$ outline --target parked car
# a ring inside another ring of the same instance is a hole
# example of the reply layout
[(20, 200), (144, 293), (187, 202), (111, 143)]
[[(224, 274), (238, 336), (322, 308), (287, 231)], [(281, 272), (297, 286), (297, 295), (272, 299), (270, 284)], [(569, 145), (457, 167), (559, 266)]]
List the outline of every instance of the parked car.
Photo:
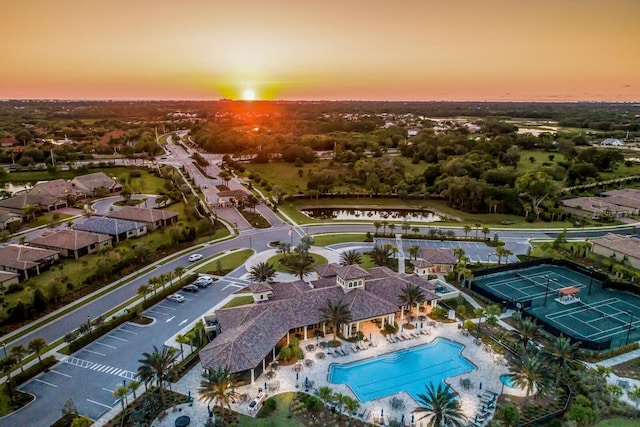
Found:
[(193, 292), (198, 292), (199, 289), (198, 286), (197, 286), (193, 284), (188, 284), (190, 285), (187, 285), (182, 288), (184, 291)]
[(203, 258), (203, 255), (201, 254), (196, 253), (189, 256), (188, 259), (190, 262), (194, 262), (199, 260)]
[(173, 294), (167, 297), (167, 300), (176, 302), (180, 303), (184, 302), (185, 298), (182, 295), (178, 294)]
[(214, 280), (210, 277), (206, 276), (201, 276), (193, 282), (193, 284), (200, 288), (205, 288), (212, 284)]

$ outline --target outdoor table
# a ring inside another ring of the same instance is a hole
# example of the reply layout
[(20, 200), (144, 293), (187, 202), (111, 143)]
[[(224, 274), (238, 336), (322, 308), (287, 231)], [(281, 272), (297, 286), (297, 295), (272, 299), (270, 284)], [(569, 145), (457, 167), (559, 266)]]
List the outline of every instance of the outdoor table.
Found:
[(323, 352), (318, 352), (317, 354), (316, 352), (316, 357), (320, 359), (324, 359), (325, 357), (325, 353)]
[(188, 416), (181, 416), (177, 418), (175, 422), (175, 427), (186, 427), (190, 425), (190, 417)]
[(325, 347), (326, 349), (327, 343), (325, 341), (321, 341), (319, 344), (320, 348), (324, 349)]

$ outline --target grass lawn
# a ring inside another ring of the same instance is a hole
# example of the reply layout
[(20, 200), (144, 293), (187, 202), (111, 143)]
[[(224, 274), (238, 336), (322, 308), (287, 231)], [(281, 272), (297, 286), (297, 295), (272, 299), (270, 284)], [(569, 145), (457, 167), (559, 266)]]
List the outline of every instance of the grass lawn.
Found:
[(250, 304), (254, 302), (253, 296), (251, 295), (239, 295), (234, 298), (227, 303), (221, 308), (229, 308), (243, 305)]
[(222, 270), (234, 270), (245, 262), (254, 252), (252, 249), (243, 249), (223, 256), (215, 260), (210, 261), (197, 269), (197, 273), (214, 273), (218, 268), (219, 264)]
[[(283, 258), (283, 254), (278, 254), (268, 259), (267, 262), (273, 265), (274, 269), (279, 272), (290, 273), (290, 272), (284, 265), (279, 262)], [(310, 252), (310, 254), (314, 261), (312, 265), (314, 267), (318, 265), (326, 264), (328, 263), (327, 259), (320, 255)]]
[(334, 234), (328, 234), (316, 236), (313, 236), (315, 246), (326, 246), (334, 244), (354, 242), (364, 242), (367, 235), (360, 233), (336, 233)]
[(362, 262), (359, 264), (362, 268), (367, 269), (377, 267), (379, 266), (376, 264), (371, 256), (367, 254), (362, 254)]
[[(245, 175), (248, 176), (250, 171), (256, 173), (263, 179), (266, 179), (271, 186), (278, 185), (282, 190), (288, 194), (296, 194), (300, 191), (307, 191), (307, 179), (309, 172), (318, 172), (328, 168), (329, 161), (318, 161), (317, 163), (305, 164), (301, 168), (295, 167), (292, 163), (280, 162), (274, 162), (266, 164), (256, 164), (252, 163), (246, 164), (246, 170)], [(298, 170), (302, 170), (303, 174), (302, 178), (298, 175)]]
[[(522, 150), (520, 154), (520, 160), (517, 168), (518, 172), (529, 172), (534, 171), (542, 167), (543, 163), (548, 163), (552, 165), (565, 161), (564, 155), (557, 152), (546, 152), (538, 150)], [(536, 160), (532, 163), (529, 157), (532, 157)], [(554, 160), (549, 160), (550, 155), (554, 156)]]
[(245, 427), (264, 427), (268, 426), (289, 427), (303, 427), (303, 425), (291, 416), (290, 410), (290, 406), (295, 394), (292, 392), (287, 392), (271, 397), (276, 401), (277, 409), (269, 416), (265, 418), (256, 418), (243, 415), (240, 415), (240, 426)]
[(640, 419), (636, 418), (635, 419), (627, 418), (614, 418), (610, 419), (603, 420), (594, 425), (594, 427), (637, 427), (640, 423)]
[(54, 222), (63, 221), (68, 218), (72, 217), (71, 215), (63, 214), (59, 212), (48, 212), (38, 216), (35, 221), (25, 224), (25, 228), (34, 228), (54, 223)]

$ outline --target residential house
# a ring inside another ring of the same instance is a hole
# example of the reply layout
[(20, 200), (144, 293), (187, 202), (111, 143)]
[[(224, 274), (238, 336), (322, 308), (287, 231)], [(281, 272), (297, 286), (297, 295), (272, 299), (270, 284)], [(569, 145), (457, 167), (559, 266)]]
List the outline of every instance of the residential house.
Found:
[(418, 260), (411, 261), (414, 266), (414, 271), (418, 276), (439, 275), (445, 275), (453, 271), (457, 263), (457, 259), (452, 249), (446, 248), (422, 248)]
[(592, 245), (592, 251), (597, 254), (623, 262), (631, 266), (636, 269), (640, 269), (640, 238), (633, 236), (629, 236), (609, 233), (603, 237), (591, 241)]
[(593, 219), (598, 219), (604, 216), (609, 216), (613, 218), (625, 217), (625, 216), (633, 214), (634, 209), (632, 208), (616, 205), (606, 200), (609, 198), (595, 197), (578, 197), (580, 198), (566, 199), (561, 202), (564, 207), (565, 211), (578, 216)]
[(57, 251), (22, 245), (12, 244), (0, 246), (0, 270), (19, 274), (21, 279), (26, 279), (40, 274), (45, 271), (59, 259), (59, 252)]
[(59, 251), (61, 256), (71, 258), (78, 259), (79, 257), (95, 253), (102, 249), (111, 247), (111, 236), (100, 234), (68, 229), (59, 230), (46, 232), (38, 237), (28, 240), (29, 245), (41, 248)]
[(178, 221), (178, 214), (171, 211), (149, 208), (142, 208), (126, 206), (118, 210), (108, 213), (106, 217), (131, 221), (135, 222), (144, 223), (147, 225), (147, 229), (151, 231), (171, 225)]
[(42, 212), (47, 212), (67, 207), (70, 200), (81, 200), (85, 198), (84, 194), (75, 190), (72, 185), (63, 179), (58, 179), (50, 181), (38, 183), (26, 193), (22, 193), (0, 201), (0, 207), (5, 208), (17, 214), (23, 215), (23, 209), (27, 206), (32, 206)]
[(112, 245), (125, 240), (142, 236), (148, 233), (147, 224), (141, 222), (137, 222), (105, 217), (93, 216), (83, 221), (78, 219), (73, 225), (72, 229), (77, 230), (108, 235), (112, 237)]
[(17, 226), (22, 223), (22, 214), (18, 214), (6, 208), (0, 208), (0, 230), (4, 230), (9, 229), (10, 225), (14, 222)]
[(105, 193), (116, 193), (122, 191), (122, 186), (114, 179), (110, 177), (103, 172), (97, 172), (89, 174), (78, 176), (71, 180), (71, 184), (74, 188), (88, 196), (96, 196), (101, 190)]
[(227, 190), (221, 191), (217, 194), (218, 198), (218, 206), (223, 207), (228, 207), (235, 206), (237, 201), (238, 200), (249, 195), (250, 194), (242, 190), (237, 189), (235, 190)]
[(365, 270), (358, 266), (341, 266), (335, 263), (317, 269), (321, 278), (312, 282), (297, 281), (288, 283), (258, 284), (253, 287), (255, 303), (237, 307), (218, 309), (213, 316), (207, 315), (207, 321), (221, 333), (199, 353), (203, 368), (213, 370), (222, 367), (228, 367), (231, 373), (238, 373), (243, 380), (253, 382), (276, 356), (276, 348), (281, 345), (288, 344), (292, 335), (305, 339), (329, 334), (331, 326), (322, 321), (322, 309), (329, 301), (340, 302), (346, 305), (350, 311), (352, 320), (342, 326), (340, 333), (346, 338), (354, 337), (366, 322), (375, 323), (376, 328), (394, 324), (397, 311), (402, 318), (406, 307), (402, 307), (399, 298), (404, 288), (410, 283), (420, 287), (425, 297), (425, 303), (419, 304), (418, 313), (425, 315), (437, 305), (438, 296), (432, 292), (434, 285), (414, 275), (410, 276), (396, 273), (385, 267), (381, 267)]
[(16, 273), (5, 271), (0, 271), (0, 291), (3, 296), (10, 285), (19, 283), (19, 275)]

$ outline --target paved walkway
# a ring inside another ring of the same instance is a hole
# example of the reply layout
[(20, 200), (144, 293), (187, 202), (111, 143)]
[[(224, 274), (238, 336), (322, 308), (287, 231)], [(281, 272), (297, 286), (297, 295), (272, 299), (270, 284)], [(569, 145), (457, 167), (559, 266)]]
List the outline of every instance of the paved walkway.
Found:
[[(238, 393), (247, 395), (248, 400), (233, 404), (231, 409), (250, 416), (248, 403), (258, 395), (260, 389), (267, 385), (267, 394), (270, 395), (269, 384), (279, 386), (277, 393), (292, 391), (305, 391), (303, 384), (306, 379), (313, 382), (313, 387), (308, 390), (309, 394), (321, 386), (328, 386), (336, 392), (355, 397), (346, 385), (329, 383), (327, 377), (329, 366), (333, 364), (342, 364), (429, 343), (439, 336), (464, 344), (462, 354), (478, 368), (474, 371), (451, 378), (447, 381), (459, 393), (464, 414), (471, 419), (480, 410), (481, 404), (478, 394), (489, 390), (501, 392), (500, 375), (508, 373), (507, 364), (503, 356), (493, 352), (490, 347), (475, 344), (474, 337), (462, 335), (456, 323), (444, 324), (438, 322), (436, 327), (430, 327), (430, 335), (417, 334), (417, 338), (390, 344), (380, 333), (373, 332), (371, 341), (373, 345), (364, 350), (357, 352), (352, 351), (353, 343), (343, 342), (343, 348), (348, 349), (348, 355), (337, 358), (327, 355), (323, 349), (318, 348), (316, 338), (300, 342), (300, 348), (304, 350), (310, 345), (314, 346), (314, 350), (306, 351), (305, 358), (313, 362), (309, 367), (303, 365), (299, 374), (293, 370), (294, 366), (281, 366), (275, 372), (275, 377), (268, 379), (265, 372), (252, 384), (235, 389)], [(405, 421), (410, 419), (412, 410), (417, 404), (408, 393), (402, 392), (395, 395), (363, 403), (361, 408), (367, 410), (367, 414), (364, 418), (371, 421), (383, 411), (386, 423), (394, 419), (399, 421), (404, 413)], [(207, 415), (207, 404), (200, 400), (197, 391), (201, 378), (202, 368), (199, 364), (173, 386), (174, 390), (186, 395), (190, 393), (195, 396), (193, 411), (200, 417)], [(170, 413), (162, 422), (152, 424), (158, 427), (171, 427), (178, 414)], [(404, 401), (404, 409), (394, 408), (391, 401), (394, 396)], [(471, 388), (465, 389), (460, 386), (460, 378), (470, 379)], [(320, 358), (319, 353), (323, 353), (324, 358)], [(482, 382), (482, 391), (478, 388)]]

